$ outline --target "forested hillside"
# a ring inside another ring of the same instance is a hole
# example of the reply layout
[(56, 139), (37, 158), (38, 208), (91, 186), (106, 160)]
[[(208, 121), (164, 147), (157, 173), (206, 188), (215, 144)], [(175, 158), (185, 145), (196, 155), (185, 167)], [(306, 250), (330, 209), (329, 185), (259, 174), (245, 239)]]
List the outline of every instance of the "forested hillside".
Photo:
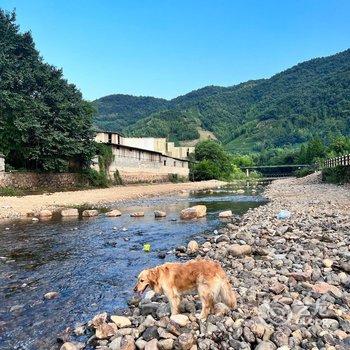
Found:
[[(332, 56), (315, 59), (301, 63), (268, 79), (251, 81), (230, 87), (209, 86), (189, 93), (169, 101), (158, 99), (120, 95), (114, 95), (100, 99), (95, 102), (99, 112), (96, 122), (99, 127), (120, 131), (134, 135), (157, 136), (166, 136), (174, 140), (185, 140), (198, 138), (198, 127), (212, 131), (223, 144), (231, 151), (244, 153), (297, 145), (301, 144), (315, 136), (327, 139), (339, 134), (350, 135), (350, 49)], [(107, 114), (105, 98), (109, 98)], [(112, 97), (119, 103), (113, 104)]]

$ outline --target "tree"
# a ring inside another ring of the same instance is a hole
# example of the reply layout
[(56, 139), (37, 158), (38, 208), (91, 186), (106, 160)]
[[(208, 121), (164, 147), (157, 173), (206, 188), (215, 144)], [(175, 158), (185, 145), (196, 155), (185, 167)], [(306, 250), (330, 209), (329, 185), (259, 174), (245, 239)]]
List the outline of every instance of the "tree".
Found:
[(74, 85), (67, 82), (63, 77), (62, 71), (44, 62), (36, 49), (30, 32), (20, 33), (14, 12), (8, 13), (0, 9), (0, 45), (1, 49), (0, 66), (0, 149), (5, 155), (8, 163), (15, 168), (23, 168), (41, 171), (67, 171), (70, 163), (80, 167), (87, 166), (94, 152), (93, 140), (92, 119), (94, 111), (91, 105), (82, 99), (82, 95)]
[(233, 167), (231, 158), (226, 152), (221, 145), (214, 141), (208, 140), (200, 142), (196, 145), (195, 152), (195, 160), (197, 163), (191, 168), (192, 176), (195, 180), (222, 179), (227, 179), (231, 176)]

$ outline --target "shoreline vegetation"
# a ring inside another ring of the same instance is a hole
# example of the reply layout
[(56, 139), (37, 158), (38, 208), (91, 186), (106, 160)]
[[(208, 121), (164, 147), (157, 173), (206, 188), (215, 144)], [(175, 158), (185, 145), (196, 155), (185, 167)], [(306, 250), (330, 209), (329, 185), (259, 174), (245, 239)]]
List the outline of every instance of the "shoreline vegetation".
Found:
[[(148, 291), (142, 299), (135, 297), (129, 301), (130, 307), (120, 315), (109, 315), (102, 310), (92, 320), (64, 334), (61, 350), (73, 349), (78, 350), (86, 346), (96, 349), (180, 349), (184, 350), (235, 349), (273, 350), (280, 349), (348, 349), (350, 338), (350, 298), (349, 287), (350, 259), (349, 252), (350, 238), (347, 233), (350, 227), (350, 187), (320, 183), (320, 174), (313, 174), (300, 179), (292, 178), (276, 180), (267, 187), (264, 194), (270, 200), (267, 204), (249, 211), (240, 218), (228, 219), (225, 227), (219, 229), (201, 245), (189, 243), (188, 248), (177, 248), (177, 255), (184, 260), (200, 257), (213, 259), (219, 261), (228, 275), (238, 297), (238, 308), (232, 311), (219, 303), (215, 309), (215, 315), (210, 315), (206, 322), (200, 321), (194, 315), (201, 308), (198, 299), (193, 295), (185, 297), (181, 304), (181, 315), (170, 317), (168, 303), (164, 297)], [(278, 215), (283, 210), (284, 217)]]

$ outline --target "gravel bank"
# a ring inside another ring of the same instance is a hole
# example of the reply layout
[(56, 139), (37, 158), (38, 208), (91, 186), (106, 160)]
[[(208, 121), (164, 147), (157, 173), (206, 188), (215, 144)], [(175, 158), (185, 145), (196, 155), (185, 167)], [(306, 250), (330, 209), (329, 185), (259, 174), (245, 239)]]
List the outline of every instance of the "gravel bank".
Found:
[(78, 191), (58, 192), (39, 195), (31, 195), (20, 197), (0, 197), (0, 219), (8, 218), (12, 219), (27, 215), (28, 213), (36, 215), (39, 211), (48, 209), (55, 211), (65, 207), (71, 207), (84, 205), (97, 207), (106, 204), (124, 200), (158, 196), (186, 191), (210, 188), (226, 184), (224, 182), (213, 180), (209, 181), (180, 183), (175, 184), (171, 183), (152, 184), (121, 186), (103, 189), (95, 189)]
[[(178, 249), (178, 255), (185, 259), (199, 256), (219, 260), (229, 276), (238, 296), (238, 309), (229, 311), (221, 304), (217, 304), (217, 315), (210, 315), (206, 322), (199, 322), (193, 314), (201, 308), (195, 295), (184, 299), (181, 306), (183, 315), (170, 320), (168, 304), (164, 297), (148, 293), (143, 300), (134, 299), (130, 301), (130, 309), (125, 311), (124, 317), (102, 314), (98, 315), (86, 325), (76, 328), (75, 333), (84, 335), (75, 342), (67, 330), (62, 337), (64, 341), (72, 340), (60, 349), (80, 349), (84, 346), (101, 350), (154, 349), (180, 349), (184, 350), (235, 349), (279, 350), (296, 349), (350, 349), (350, 252), (350, 192), (347, 188), (317, 183), (315, 175), (301, 180), (289, 179), (275, 181), (266, 189), (266, 194), (271, 200), (268, 204), (249, 211), (241, 218), (233, 218), (215, 235), (190, 256), (183, 247)], [(251, 246), (251, 255), (242, 256), (239, 245)], [(291, 213), (290, 217), (282, 220), (275, 217), (282, 209)]]

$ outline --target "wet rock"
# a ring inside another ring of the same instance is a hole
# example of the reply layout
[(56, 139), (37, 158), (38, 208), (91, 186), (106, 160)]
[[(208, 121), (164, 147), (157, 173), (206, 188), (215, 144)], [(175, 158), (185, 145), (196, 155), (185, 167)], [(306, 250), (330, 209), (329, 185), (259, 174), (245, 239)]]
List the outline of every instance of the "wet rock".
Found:
[(227, 210), (229, 211), (224, 211), (219, 213), (219, 218), (229, 218), (233, 216), (231, 215), (233, 215), (231, 210)]
[(106, 322), (108, 317), (107, 312), (103, 312), (103, 313), (98, 314), (94, 316), (90, 323), (92, 326), (96, 328), (98, 326)]
[(85, 210), (82, 212), (82, 216), (85, 217), (91, 217), (98, 216), (99, 213), (98, 210)]
[(72, 208), (70, 209), (66, 209), (61, 211), (61, 216), (64, 217), (74, 217), (79, 216), (79, 214), (78, 209)]
[(144, 215), (144, 212), (140, 212), (142, 211), (138, 212), (135, 212), (130, 214), (130, 217), (144, 217), (145, 213)]
[(192, 219), (196, 218), (200, 218), (206, 216), (206, 213), (207, 209), (205, 205), (197, 205), (192, 207), (184, 209), (180, 212), (180, 218), (184, 220)]
[(111, 318), (112, 321), (116, 324), (118, 328), (122, 328), (131, 326), (131, 322), (127, 317), (123, 316), (112, 315)]
[(195, 240), (191, 240), (188, 244), (187, 248), (187, 252), (188, 254), (192, 254), (196, 253), (199, 249), (199, 245), (198, 244)]
[(154, 211), (154, 214), (155, 218), (159, 218), (166, 217), (167, 213), (166, 215), (166, 212), (158, 210)]
[(113, 210), (112, 210), (106, 213), (105, 215), (108, 217), (118, 217), (122, 215), (120, 211), (116, 209), (115, 209)]
[(251, 246), (246, 244), (241, 245), (237, 244), (233, 244), (228, 247), (228, 253), (232, 255), (233, 256), (238, 257), (251, 254), (252, 250)]
[(165, 259), (166, 257), (166, 253), (164, 252), (159, 252), (157, 255), (158, 258), (161, 259)]
[(53, 291), (46, 293), (44, 296), (45, 299), (49, 300), (53, 299), (58, 298), (59, 294), (58, 292)]

